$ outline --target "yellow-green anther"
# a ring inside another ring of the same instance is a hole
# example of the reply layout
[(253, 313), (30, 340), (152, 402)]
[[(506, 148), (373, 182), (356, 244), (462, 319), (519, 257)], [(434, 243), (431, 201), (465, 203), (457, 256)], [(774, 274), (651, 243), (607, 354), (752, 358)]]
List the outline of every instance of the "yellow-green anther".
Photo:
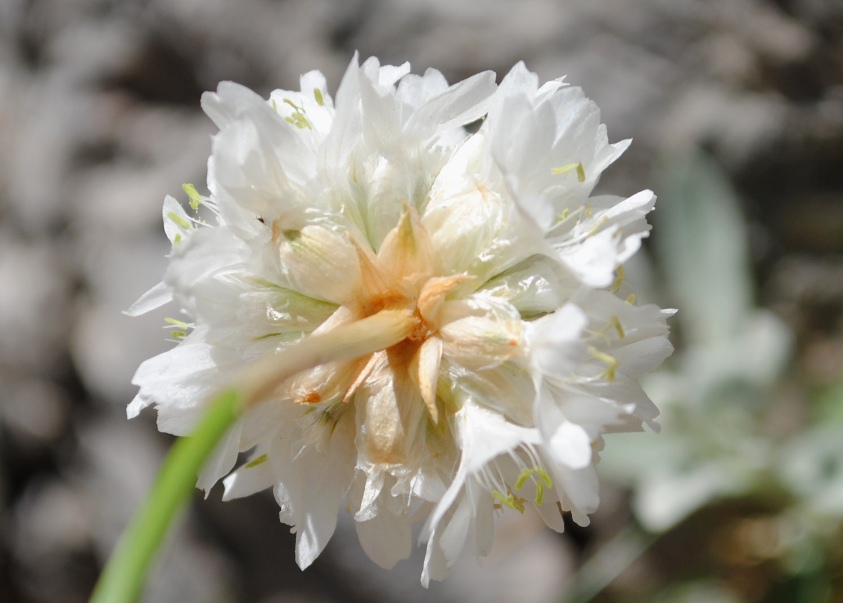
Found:
[(617, 293), (621, 287), (625, 279), (625, 272), (623, 266), (619, 265), (616, 270), (616, 278), (613, 284), (612, 289), (612, 293)]
[(492, 496), (501, 504), (509, 508), (516, 510), (522, 514), (525, 510), (523, 505), (520, 500), (511, 493), (505, 497), (499, 492), (493, 489)]
[(625, 332), (617, 316), (613, 315), (610, 319), (609, 324), (610, 327), (614, 327), (616, 330), (620, 339), (625, 339)]
[(524, 469), (515, 484), (515, 489), (519, 490), (523, 487), (527, 480), (533, 475), (534, 471), (533, 469)]
[(318, 88), (314, 88), (313, 91), (314, 97), (316, 101), (319, 106), (324, 106), (325, 104), (323, 96), (321, 90)]
[(263, 454), (246, 464), (245, 466), (247, 469), (255, 467), (265, 462), (268, 458), (268, 454)]
[(182, 237), (180, 233), (176, 233), (173, 243), (176, 244), (177, 244), (181, 241)]
[(631, 305), (634, 304), (637, 298), (636, 294), (632, 293), (625, 299), (626, 303)]
[(606, 376), (609, 381), (613, 381), (615, 377), (615, 373), (619, 363), (614, 357), (606, 353), (600, 351), (596, 348), (592, 346), (589, 346), (588, 351), (591, 356), (607, 365), (607, 369), (605, 373)]
[(544, 483), (545, 486), (549, 488), (553, 486), (552, 480), (546, 471), (540, 467), (535, 468), (535, 472), (538, 476), (540, 481)]
[(182, 321), (171, 317), (165, 317), (164, 320), (166, 323), (172, 325), (186, 329), (191, 326), (187, 323)]
[(183, 229), (189, 230), (191, 227), (190, 223), (179, 216), (173, 212), (168, 212), (167, 217)]
[(557, 218), (557, 223), (561, 222), (565, 220), (569, 217), (570, 213), (569, 209), (565, 208), (562, 212)]
[(294, 113), (289, 116), (284, 118), (287, 122), (295, 126), (300, 129), (312, 129), (311, 125), (307, 119), (302, 113)]
[(308, 128), (312, 130), (312, 126), (305, 116), (305, 110), (297, 105), (289, 98), (281, 99), (293, 108), (294, 112), (290, 115), (284, 118), (284, 120), (300, 129)]
[(179, 339), (183, 339), (187, 334), (185, 331), (179, 330), (172, 330), (170, 334), (173, 338), (179, 340)]
[(561, 175), (575, 170), (577, 175), (578, 180), (580, 183), (585, 182), (586, 177), (585, 176), (584, 165), (580, 162), (576, 163), (572, 163), (557, 167), (552, 168), (552, 175)]
[(608, 216), (603, 215), (597, 223), (593, 225), (589, 231), (589, 235), (593, 235), (597, 233), (597, 231), (609, 220)]
[(507, 497), (504, 497), (500, 492), (496, 490), (492, 490), (491, 493), (494, 499), (498, 501), (501, 505), (509, 506), (509, 503)]
[(536, 505), (541, 505), (543, 500), (543, 494), (544, 486), (542, 482), (538, 481), (536, 484), (536, 490), (535, 501)]
[(187, 195), (188, 194), (190, 207), (196, 212), (203, 201), (203, 197), (199, 194), (194, 185), (186, 183), (181, 186)]

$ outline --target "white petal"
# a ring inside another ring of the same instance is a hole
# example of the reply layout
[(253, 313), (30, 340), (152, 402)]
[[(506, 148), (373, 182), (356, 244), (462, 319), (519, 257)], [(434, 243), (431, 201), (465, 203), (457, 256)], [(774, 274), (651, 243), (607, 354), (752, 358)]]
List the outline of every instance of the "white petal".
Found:
[(240, 436), (242, 429), (242, 421), (238, 421), (231, 427), (217, 445), (202, 467), (199, 473), (196, 487), (205, 491), (206, 499), (211, 489), (219, 479), (229, 473), (236, 463), (239, 447)]
[(564, 421), (558, 426), (549, 442), (550, 449), (556, 460), (566, 465), (572, 469), (581, 469), (591, 464), (591, 443), (587, 433), (582, 427), (568, 421)]
[(361, 546), (371, 560), (384, 569), (391, 569), (397, 562), (410, 557), (412, 542), (412, 536), (409, 519), (405, 516), (397, 516), (384, 509), (375, 518), (367, 521), (360, 521), (354, 522)]
[(140, 365), (131, 382), (141, 388), (139, 393), (129, 410), (130, 413), (152, 403), (169, 406), (179, 409), (191, 409), (196, 407), (214, 391), (220, 377), (225, 378), (212, 354), (212, 348), (197, 337), (192, 335), (174, 348), (150, 359)]
[(153, 400), (143, 397), (139, 394), (137, 394), (127, 407), (127, 418), (132, 419), (139, 415), (142, 410), (154, 402)]
[(484, 156), (484, 139), (482, 133), (477, 133), (461, 146), (439, 173), (430, 193), (430, 199), (421, 221), (430, 234), (444, 274), (448, 275), (467, 272), (484, 281), (543, 249), (541, 239), (521, 237), (523, 226), (516, 210), (506, 196), (501, 182), (494, 182), (492, 176), (484, 177), (490, 169)]
[(160, 282), (147, 291), (126, 310), (123, 313), (131, 317), (135, 317), (144, 314), (164, 305), (172, 300), (172, 290), (164, 283)]
[(243, 264), (249, 253), (247, 245), (229, 229), (224, 227), (197, 229), (192, 236), (173, 248), (170, 263), (164, 275), (164, 283), (173, 290), (175, 298), (181, 306), (191, 312), (196, 307), (197, 299), (206, 296), (212, 298), (217, 295), (215, 283), (217, 278), (243, 268)]
[(536, 508), (546, 525), (550, 528), (559, 533), (564, 532), (565, 525), (563, 516), (557, 506), (557, 500), (555, 496), (550, 496), (547, 492), (542, 505), (537, 505)]
[(654, 371), (673, 351), (673, 346), (666, 337), (654, 337), (627, 345), (613, 352), (618, 363), (618, 369), (628, 375), (635, 377)]
[[(401, 104), (410, 106), (414, 111), (429, 101), (441, 95), (448, 90), (448, 84), (444, 76), (437, 69), (427, 69), (423, 76), (408, 74), (401, 79), (397, 89), (396, 98)], [(408, 118), (414, 113), (410, 112)]]
[(457, 498), (469, 476), (477, 472), (497, 456), (524, 444), (538, 444), (540, 437), (536, 430), (518, 426), (508, 422), (499, 414), (479, 406), (469, 401), (455, 415), (456, 435), (462, 454), (459, 467), (448, 489), (442, 497), (430, 517), (423, 531), (423, 535), (429, 535), (436, 533), (438, 524), (449, 510)]
[(596, 510), (599, 502), (597, 474), (592, 465), (578, 471), (563, 465), (552, 465), (547, 469), (553, 479), (555, 492), (559, 498), (562, 510), (571, 511), (573, 520), (580, 526), (587, 526), (590, 522), (588, 515)]
[(620, 258), (614, 230), (604, 230), (588, 238), (578, 245), (560, 250), (561, 259), (568, 267), (582, 279), (583, 283), (589, 286), (601, 288), (610, 286), (615, 278), (614, 272), (620, 262)]
[(217, 127), (222, 129), (231, 123), (238, 117), (246, 113), (252, 108), (263, 104), (263, 99), (251, 90), (235, 82), (225, 81), (218, 84), (217, 92), (206, 92), (202, 95), (201, 104), (204, 111), (214, 122)]
[(585, 346), (582, 340), (582, 334), (587, 324), (587, 318), (584, 312), (574, 304), (567, 304), (556, 311), (528, 324), (528, 345), (535, 368), (540, 375), (565, 377), (582, 358)]
[(167, 195), (165, 199), (162, 212), (165, 233), (172, 244), (176, 244), (185, 237), (190, 235), (194, 229), (192, 220), (188, 215), (180, 203), (174, 197)]
[(274, 495), (281, 509), (279, 515), (283, 522), (293, 525), (296, 532), (296, 562), (302, 570), (308, 567), (318, 556), (327, 544), (335, 530), (339, 505), (352, 480), (354, 463), (353, 446), (353, 425), (348, 421), (341, 421), (335, 427), (328, 442), (328, 450), (321, 452), (312, 445), (302, 448), (290, 436), (276, 440), (277, 448), (273, 447), (272, 456), (278, 455), (279, 462), (273, 462), (277, 483), (274, 489)]
[(222, 500), (226, 501), (251, 495), (271, 487), (275, 481), (275, 477), (272, 467), (272, 463), (267, 457), (268, 446), (256, 450), (251, 460), (226, 477), (223, 482), (225, 488)]
[(438, 544), (444, 555), (448, 567), (451, 567), (457, 560), (465, 542), (473, 517), (472, 507), (468, 496), (463, 496), (444, 528)]
[(487, 112), (491, 102), (491, 98), (496, 89), (494, 72), (488, 71), (471, 77), (452, 86), (446, 91), (427, 102), (415, 111), (404, 128), (411, 132), (423, 132), (430, 136), (473, 121), (480, 118)]

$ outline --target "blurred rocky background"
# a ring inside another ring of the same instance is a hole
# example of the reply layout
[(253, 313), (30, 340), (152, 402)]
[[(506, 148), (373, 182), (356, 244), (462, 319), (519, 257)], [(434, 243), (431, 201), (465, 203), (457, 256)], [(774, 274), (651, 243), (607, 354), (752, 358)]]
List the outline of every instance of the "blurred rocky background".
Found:
[[(603, 189), (628, 194), (663, 183), (660, 205), (689, 190), (704, 204), (706, 191), (736, 200), (737, 215), (723, 227), (747, 262), (737, 273), (752, 299), (743, 316), (753, 322), (760, 303), (782, 351), (744, 393), (746, 429), (730, 438), (763, 443), (752, 450), (762, 458), (741, 477), (753, 485), (721, 484), (666, 510), (646, 502), (682, 490), (683, 469), (609, 464), (601, 509), (591, 527), (559, 535), (540, 530), (534, 517), (501, 517), (497, 557), (482, 566), (464, 559), (445, 583), (419, 587), (420, 555), (385, 573), (366, 559), (347, 520), (314, 566), (302, 574), (293, 562), (293, 540), (269, 495), (222, 504), (218, 490), (189, 510), (158, 565), (145, 598), (149, 602), (227, 602), (462, 601), (548, 603), (555, 601), (843, 601), (840, 519), (843, 515), (843, 87), (843, 2), (839, 0), (42, 0), (0, 0), (0, 602), (73, 603), (86, 601), (102, 563), (149, 485), (171, 440), (155, 431), (153, 412), (127, 423), (124, 408), (135, 392), (129, 380), (140, 361), (168, 347), (162, 312), (131, 320), (120, 313), (161, 277), (168, 248), (159, 217), (164, 194), (180, 195), (182, 182), (203, 183), (213, 127), (199, 109), (200, 94), (232, 79), (266, 94), (274, 88), (296, 88), (300, 73), (321, 68), (334, 90), (354, 50), (397, 65), (409, 59), (416, 73), (435, 66), (452, 82), (487, 68), (502, 74), (520, 59), (545, 80), (565, 74), (601, 106), (612, 140), (634, 137), (634, 145), (600, 184)], [(717, 297), (716, 266), (695, 273), (693, 258), (682, 269), (690, 288), (678, 291), (670, 284), (671, 268), (643, 260), (629, 270), (646, 296), (665, 305)], [(677, 359), (667, 372), (686, 385), (674, 400), (735, 378), (720, 373), (695, 381), (693, 329), (679, 322), (676, 329)], [(703, 148), (708, 177), (672, 182), (673, 158), (689, 155)], [(830, 543), (794, 550), (784, 516), (816, 520), (808, 535)], [(770, 351), (763, 336), (732, 348), (727, 336), (720, 347), (750, 359)], [(681, 413), (667, 416), (663, 435), (636, 436), (646, 443), (681, 433)], [(778, 442), (789, 442), (787, 458), (808, 459), (778, 476)], [(736, 421), (704, 411), (695, 420), (734, 426)], [(709, 444), (722, 454), (724, 467), (744, 453)], [(817, 438), (825, 442), (824, 454), (811, 456)], [(691, 460), (720, 476), (725, 468)], [(652, 471), (665, 478), (654, 491)], [(703, 264), (708, 249), (693, 249)], [(661, 235), (666, 249), (679, 248)], [(705, 244), (718, 247), (716, 233)]]

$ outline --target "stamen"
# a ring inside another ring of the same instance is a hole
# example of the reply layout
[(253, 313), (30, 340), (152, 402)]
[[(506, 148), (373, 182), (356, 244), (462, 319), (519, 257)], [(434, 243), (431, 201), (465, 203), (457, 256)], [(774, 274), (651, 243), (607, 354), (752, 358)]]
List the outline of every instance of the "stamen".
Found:
[(589, 236), (593, 236), (608, 220), (608, 216), (603, 215), (589, 230)]
[(284, 120), (300, 129), (306, 128), (312, 130), (312, 126), (305, 115), (305, 110), (297, 105), (289, 98), (285, 98), (281, 100), (294, 108), (294, 112), (290, 115), (284, 118)]
[(544, 469), (540, 467), (536, 467), (535, 472), (539, 476), (540, 482), (544, 484), (545, 486), (549, 488), (553, 487), (553, 483), (550, 477)]
[(620, 339), (625, 339), (625, 333), (620, 321), (617, 316), (613, 315), (610, 319), (609, 323), (609, 327), (614, 327), (616, 330)]
[(562, 166), (556, 167), (551, 170), (553, 175), (561, 175), (571, 171), (576, 170), (578, 181), (581, 183), (585, 182), (586, 177), (583, 164), (581, 162), (566, 164)]
[(569, 208), (564, 208), (562, 212), (557, 218), (556, 222), (557, 224), (564, 221), (565, 220), (569, 217), (570, 213), (570, 212)]
[(619, 319), (616, 315), (612, 315), (605, 327), (595, 332), (595, 335), (599, 336), (605, 339), (608, 343), (610, 340), (608, 333), (611, 329), (615, 329), (617, 332), (620, 339), (625, 339), (625, 332)]
[(187, 332), (191, 327), (191, 325), (185, 322), (169, 317), (165, 317), (164, 321), (168, 324), (164, 328), (171, 328), (170, 335), (174, 340), (179, 341), (187, 336)]
[(258, 466), (262, 464), (268, 460), (268, 454), (263, 454), (246, 464), (245, 466), (247, 469), (252, 468)]
[(612, 293), (617, 293), (621, 287), (624, 281), (625, 277), (625, 272), (623, 266), (619, 265), (616, 270), (616, 278), (613, 284), (612, 289)]
[(167, 217), (180, 227), (186, 230), (191, 230), (191, 224), (173, 212), (168, 212)]
[(517, 490), (520, 490), (524, 485), (529, 478), (534, 474), (535, 470), (533, 469), (524, 469), (513, 487)]
[(501, 505), (505, 506), (518, 511), (518, 512), (523, 514), (525, 510), (523, 503), (524, 499), (520, 499), (510, 492), (506, 497), (497, 490), (492, 490), (491, 493), (494, 498), (499, 501)]
[(189, 183), (186, 183), (181, 186), (187, 195), (188, 194), (190, 207), (196, 212), (202, 203), (204, 199), (202, 195), (199, 194), (194, 185)]
[(591, 356), (607, 365), (607, 369), (604, 374), (609, 381), (613, 381), (615, 378), (615, 373), (619, 363), (617, 359), (610, 355), (604, 352), (602, 352), (593, 346), (589, 346), (588, 351)]

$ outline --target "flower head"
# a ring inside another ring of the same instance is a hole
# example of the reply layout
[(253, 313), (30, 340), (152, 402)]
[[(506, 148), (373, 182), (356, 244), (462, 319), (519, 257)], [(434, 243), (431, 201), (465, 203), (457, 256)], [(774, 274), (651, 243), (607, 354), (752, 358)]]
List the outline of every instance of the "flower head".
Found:
[[(562, 531), (564, 511), (584, 526), (598, 501), (594, 468), (605, 432), (639, 430), (658, 413), (635, 380), (670, 354), (664, 311), (621, 298), (623, 262), (635, 252), (649, 228), (644, 218), (655, 202), (649, 190), (627, 198), (590, 195), (601, 173), (628, 144), (609, 144), (596, 105), (560, 80), (539, 87), (537, 77), (518, 63), (497, 87), (490, 71), (449, 86), (438, 71), (411, 76), (408, 66), (382, 66), (373, 58), (360, 65), (354, 57), (333, 100), (320, 72), (304, 74), (299, 92), (276, 90), (267, 101), (237, 84), (223, 83), (201, 103), (218, 127), (208, 171), (208, 198), (186, 185), (192, 208), (204, 205), (216, 221), (210, 226), (169, 197), (164, 204), (165, 229), (174, 246), (164, 280), (131, 309), (138, 313), (174, 299), (186, 320), (173, 320), (178, 346), (142, 364), (133, 380), (141, 389), (129, 408), (130, 417), (149, 404), (157, 405), (159, 429), (179, 435), (188, 434), (209, 395), (234, 380), (247, 366), (312, 337), (379, 315), (398, 334), (349, 360), (331, 360), (273, 385), (264, 402), (247, 409), (198, 478), (205, 491), (223, 476), (226, 500), (272, 487), (284, 521), (296, 529), (298, 565), (309, 566), (331, 537), (343, 499), (354, 516), (361, 544), (372, 560), (387, 568), (411, 553), (411, 522), (422, 521), (427, 550), (422, 580), (442, 579), (462, 548), (471, 528), (479, 556), (490, 550), (495, 514), (534, 505), (549, 526)], [(252, 450), (249, 461), (232, 472), (238, 453)]]

